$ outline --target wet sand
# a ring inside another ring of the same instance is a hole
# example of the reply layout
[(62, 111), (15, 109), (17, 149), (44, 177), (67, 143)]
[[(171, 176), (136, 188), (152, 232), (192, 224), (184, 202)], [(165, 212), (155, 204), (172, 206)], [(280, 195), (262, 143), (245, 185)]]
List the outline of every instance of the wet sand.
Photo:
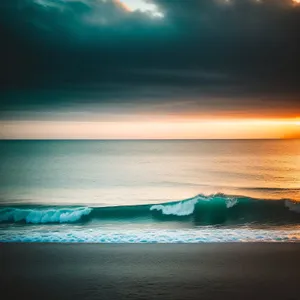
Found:
[(7, 295), (4, 299), (99, 299), (103, 300), (132, 299), (270, 299), (299, 299), (300, 244), (234, 243), (230, 244), (132, 244), (4, 244), (0, 244), (1, 264), (1, 295)]

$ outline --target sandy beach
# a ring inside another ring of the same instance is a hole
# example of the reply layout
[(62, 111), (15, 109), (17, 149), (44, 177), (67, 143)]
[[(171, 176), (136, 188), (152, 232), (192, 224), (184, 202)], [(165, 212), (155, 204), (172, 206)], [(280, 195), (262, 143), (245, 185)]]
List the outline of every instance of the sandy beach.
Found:
[(1, 290), (3, 295), (8, 295), (8, 299), (127, 299), (268, 299), (298, 299), (299, 293), (300, 244), (234, 243), (230, 244), (207, 244), (191, 245), (179, 244), (175, 245), (159, 244), (132, 245), (122, 244), (109, 245), (105, 244), (1, 244)]

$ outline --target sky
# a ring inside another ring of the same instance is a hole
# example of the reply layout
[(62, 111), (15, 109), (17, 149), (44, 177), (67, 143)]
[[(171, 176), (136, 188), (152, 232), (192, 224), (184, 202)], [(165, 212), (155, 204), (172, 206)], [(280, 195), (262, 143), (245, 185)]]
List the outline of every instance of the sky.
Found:
[(300, 1), (295, 0), (66, 0), (0, 0), (0, 62), (0, 138), (100, 138), (114, 139), (138, 138), (289, 138), (300, 137), (300, 38)]

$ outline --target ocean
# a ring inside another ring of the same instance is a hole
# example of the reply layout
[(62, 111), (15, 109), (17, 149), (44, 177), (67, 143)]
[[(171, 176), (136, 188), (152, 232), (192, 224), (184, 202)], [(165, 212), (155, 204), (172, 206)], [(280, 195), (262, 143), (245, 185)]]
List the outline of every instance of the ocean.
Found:
[(0, 242), (114, 243), (194, 243), (219, 242), (300, 242), (300, 140), (174, 140), (74, 141), (66, 140), (18, 141), (0, 141)]

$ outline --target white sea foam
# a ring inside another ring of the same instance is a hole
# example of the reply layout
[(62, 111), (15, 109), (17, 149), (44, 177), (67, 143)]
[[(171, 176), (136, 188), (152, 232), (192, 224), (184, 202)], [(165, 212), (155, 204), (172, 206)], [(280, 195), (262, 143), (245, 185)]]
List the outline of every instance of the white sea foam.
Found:
[[(153, 205), (150, 209), (151, 211), (156, 210), (156, 211), (160, 211), (165, 215), (184, 216), (188, 216), (194, 213), (196, 204), (200, 201), (205, 201), (209, 202), (214, 200), (213, 198), (205, 197), (204, 197), (200, 195), (192, 199), (174, 203), (161, 204), (157, 205)], [(238, 204), (238, 200), (234, 198), (226, 198), (225, 200), (226, 206), (227, 208), (231, 208)]]
[(92, 230), (84, 228), (78, 229), (68, 229), (61, 229), (58, 231), (47, 231), (38, 229), (18, 230), (20, 229), (10, 230), (5, 230), (0, 232), (0, 242), (44, 242), (49, 243), (53, 242), (58, 243), (199, 243), (238, 242), (300, 242), (300, 229), (284, 230), (240, 229), (218, 229), (214, 228), (198, 229), (156, 230), (108, 230), (102, 229)]
[(231, 208), (238, 204), (238, 200), (233, 198), (230, 198), (226, 200), (226, 206), (227, 208)]
[(155, 210), (160, 211), (165, 215), (184, 216), (192, 215), (195, 209), (195, 206), (198, 201), (198, 197), (193, 199), (175, 203), (157, 205), (153, 205), (150, 209), (151, 211)]

